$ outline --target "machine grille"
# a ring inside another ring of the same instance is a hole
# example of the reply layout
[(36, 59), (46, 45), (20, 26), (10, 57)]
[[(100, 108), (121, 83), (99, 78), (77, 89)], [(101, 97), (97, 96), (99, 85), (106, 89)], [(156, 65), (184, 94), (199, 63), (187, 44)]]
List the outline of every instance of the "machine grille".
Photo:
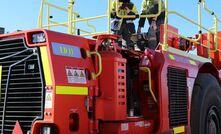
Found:
[(187, 86), (186, 71), (183, 69), (178, 69), (169, 67), (168, 70), (168, 76), (167, 74), (168, 80), (169, 99), (169, 120), (170, 126), (171, 128), (183, 125), (188, 125), (188, 97)]
[(1, 84), (0, 95), (1, 93), (0, 100), (1, 100), (0, 105), (0, 124), (1, 134), (11, 134), (16, 122), (19, 121), (22, 129), (25, 134), (29, 132), (31, 128), (33, 122), (38, 119), (42, 119), (43, 115), (43, 92), (44, 86), (42, 76), (38, 50), (37, 48), (27, 48), (23, 38), (16, 39), (6, 40), (0, 41), (0, 56)]

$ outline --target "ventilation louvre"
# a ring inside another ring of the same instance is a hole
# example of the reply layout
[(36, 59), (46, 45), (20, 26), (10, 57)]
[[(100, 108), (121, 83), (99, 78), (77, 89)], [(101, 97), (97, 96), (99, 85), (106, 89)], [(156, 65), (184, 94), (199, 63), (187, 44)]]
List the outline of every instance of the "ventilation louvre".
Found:
[(185, 70), (173, 68), (169, 67), (168, 70), (168, 76), (167, 74), (168, 80), (169, 98), (169, 118), (170, 128), (171, 128), (183, 125), (188, 125), (188, 98), (187, 85), (186, 72)]
[(16, 39), (6, 40), (0, 41), (0, 66), (2, 66), (1, 86), (0, 119), (0, 127), (1, 133), (6, 134), (11, 134), (17, 120), (19, 122), (24, 134), (31, 130), (31, 126), (34, 121), (43, 117), (43, 90), (44, 88), (41, 70), (40, 66), (40, 62), (37, 48), (27, 48), (23, 38), (18, 38), (20, 39)]

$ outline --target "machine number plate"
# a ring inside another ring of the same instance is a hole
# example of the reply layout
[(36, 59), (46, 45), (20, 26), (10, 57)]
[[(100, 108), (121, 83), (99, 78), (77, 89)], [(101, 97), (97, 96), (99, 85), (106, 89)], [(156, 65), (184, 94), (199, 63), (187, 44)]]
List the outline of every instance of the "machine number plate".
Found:
[(66, 44), (56, 43), (57, 42), (52, 42), (52, 46), (53, 54), (55, 55), (68, 57), (77, 58), (82, 58), (81, 55), (80, 49), (79, 47)]

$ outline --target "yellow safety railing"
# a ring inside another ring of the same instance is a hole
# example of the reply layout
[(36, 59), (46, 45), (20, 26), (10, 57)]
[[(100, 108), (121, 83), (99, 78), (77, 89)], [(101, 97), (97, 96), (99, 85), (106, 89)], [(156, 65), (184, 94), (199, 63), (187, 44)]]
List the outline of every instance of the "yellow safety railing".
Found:
[[(198, 44), (208, 49), (209, 57), (207, 58), (210, 58), (210, 52), (221, 52), (220, 48), (219, 50), (218, 47), (218, 41), (221, 40), (221, 37), (218, 37), (218, 23), (221, 23), (221, 20), (219, 20), (216, 14), (207, 8), (205, 0), (202, 0), (198, 2), (198, 22), (195, 22), (188, 18), (184, 16), (177, 12), (173, 11), (168, 11), (168, 0), (165, 0), (165, 17), (164, 34), (164, 38), (162, 46), (163, 50), (165, 50), (166, 51), (168, 47), (167, 40), (167, 36), (168, 32), (173, 34), (179, 37), (181, 37), (187, 40), (196, 44)], [(198, 26), (199, 34), (198, 38), (196, 39), (191, 39), (182, 35), (180, 35), (168, 29), (167, 25), (168, 23), (168, 18), (169, 14), (174, 15), (176, 15), (181, 18), (197, 26)], [(202, 13), (201, 9), (202, 3), (205, 10), (206, 11), (214, 17), (214, 27), (211, 29), (207, 28), (203, 26), (202, 25)], [(204, 30), (208, 32), (208, 37), (207, 35), (208, 45), (200, 44), (199, 40), (201, 39), (202, 35), (201, 36), (202, 30)], [(214, 34), (214, 46), (215, 48), (213, 50), (211, 49), (210, 36), (212, 34)]]
[(152, 82), (151, 84), (152, 81), (151, 76), (151, 72), (150, 68), (146, 67), (140, 67), (140, 71), (141, 70), (147, 73), (148, 73), (148, 78), (149, 84), (148, 82), (149, 86), (149, 89), (152, 96), (155, 102), (157, 103), (157, 99), (152, 88)]
[[(221, 39), (221, 37), (218, 37), (218, 23), (220, 23), (221, 25), (221, 20), (219, 20), (216, 14), (207, 8), (205, 0), (202, 0), (198, 2), (198, 22), (193, 21), (187, 17), (177, 12), (173, 11), (168, 11), (168, 0), (164, 0), (165, 2), (165, 20), (163, 40), (162, 48), (166, 51), (168, 47), (167, 40), (167, 36), (168, 32), (185, 39), (196, 44), (202, 45), (202, 46), (207, 48), (209, 53), (210, 52), (221, 52), (221, 51), (218, 47), (218, 43)], [(75, 0), (69, 0), (68, 8), (66, 9), (49, 3), (45, 0), (42, 0), (42, 1), (39, 18), (38, 20), (39, 26), (40, 28), (44, 28), (51, 29), (51, 27), (59, 26), (63, 26), (68, 28), (68, 33), (77, 35), (76, 31), (78, 30), (82, 32), (81, 36), (89, 36), (103, 34), (107, 33), (110, 34), (111, 32), (110, 26), (111, 20), (110, 13), (111, 15), (112, 7), (112, 0), (108, 0), (108, 7), (107, 14), (98, 16), (96, 16), (85, 18), (80, 17), (80, 14), (77, 13), (73, 11), (73, 4)], [(175, 15), (181, 18), (198, 27), (199, 32), (199, 36), (195, 39), (188, 38), (188, 37), (178, 34), (168, 29), (168, 16), (170, 15)], [(68, 21), (66, 22), (56, 22), (51, 20), (51, 8), (54, 8), (67, 13), (68, 15)], [(161, 0), (158, 0), (158, 13), (156, 14), (138, 15), (121, 15), (117, 9), (116, 11), (116, 15), (121, 18), (147, 18), (159, 16), (161, 12), (162, 6)], [(214, 20), (214, 25), (212, 29), (207, 28), (202, 25), (202, 5), (205, 11), (206, 11), (213, 16)], [(105, 19), (105, 17), (108, 21), (107, 22), (107, 31), (98, 31), (96, 27), (95, 26), (90, 24), (89, 22), (100, 19)], [(208, 40), (213, 34), (214, 40), (214, 49), (211, 49), (211, 43), (207, 44), (208, 45), (202, 44), (200, 44), (200, 40), (202, 37), (201, 32), (202, 34), (202, 30), (207, 31), (208, 33)], [(77, 28), (77, 24), (82, 22), (86, 24), (87, 28), (88, 28), (92, 29), (90, 31)], [(47, 6), (47, 25), (43, 25), (44, 7), (45, 6)], [(116, 7), (114, 8), (118, 9), (119, 7), (119, 0), (116, 0)]]
[[(81, 18), (79, 14), (75, 12), (73, 12), (73, 4), (74, 0), (69, 0), (68, 9), (63, 8), (52, 4), (47, 2), (46, 0), (42, 0), (42, 4), (41, 6), (40, 13), (38, 21), (39, 28), (44, 28), (51, 29), (51, 27), (61, 26), (69, 28), (68, 29), (68, 33), (71, 34), (76, 34), (76, 30), (78, 30), (78, 28), (76, 26), (77, 23), (84, 22), (86, 23), (87, 27), (92, 29), (93, 31), (93, 32), (80, 29), (80, 32), (85, 33), (80, 35), (82, 36), (90, 36), (108, 33), (109, 35), (111, 32), (111, 27), (110, 29), (111, 20), (111, 16), (110, 16), (112, 8), (112, 0), (108, 0), (108, 7), (107, 14), (103, 15), (86, 18)], [(56, 22), (51, 20), (51, 16), (50, 14), (51, 8), (54, 8), (64, 12), (68, 13), (68, 21), (66, 22)], [(89, 24), (89, 20), (90, 21), (101, 19), (105, 19), (103, 18), (107, 18), (108, 21), (107, 26), (107, 31), (104, 31), (98, 32), (95, 26)], [(158, 0), (159, 4), (159, 9), (157, 14), (137, 15), (130, 15), (124, 16), (119, 14), (117, 9), (117, 16), (123, 18), (135, 18), (140, 17), (138, 18), (154, 17), (159, 16), (161, 12), (161, 8), (162, 4), (161, 5), (161, 0)], [(47, 25), (43, 25), (44, 7), (45, 6), (47, 6)], [(119, 8), (118, 5), (119, 0), (116, 0), (116, 8)]]
[[(63, 26), (61, 27), (66, 27), (69, 34), (73, 34), (75, 35), (79, 33), (75, 31), (77, 31), (78, 30), (83, 33), (81, 36), (91, 36), (100, 34), (111, 33), (110, 24), (110, 18), (111, 6), (112, 0), (108, 0), (108, 10), (107, 14), (103, 15), (86, 18), (84, 18), (80, 17), (80, 14), (73, 11), (74, 9), (74, 4), (75, 0), (69, 0), (67, 9), (60, 7), (50, 3), (45, 0), (42, 0), (39, 17), (38, 18), (38, 27), (41, 28), (51, 29), (52, 27)], [(51, 8), (53, 8), (64, 12), (68, 14), (68, 21), (66, 22), (56, 22), (51, 20)], [(108, 19), (108, 27), (107, 31), (98, 32), (96, 27), (95, 26), (90, 24), (89, 21), (92, 21), (97, 20), (100, 19)], [(79, 23), (82, 22), (86, 24), (87, 28), (93, 29), (89, 31), (77, 28), (77, 24)], [(46, 12), (47, 20), (47, 24), (45, 25), (43, 25), (44, 21), (43, 22), (44, 13), (46, 6), (47, 8), (47, 14)]]
[[(199, 1), (198, 6), (198, 22), (195, 22), (188, 18), (184, 16), (177, 12), (173, 11), (168, 11), (168, 0), (165, 0), (165, 11), (166, 9), (165, 13), (164, 34), (164, 41), (162, 47), (163, 45), (162, 49), (166, 51), (168, 47), (167, 42), (167, 33), (169, 32), (179, 37), (181, 37), (189, 41), (194, 43), (199, 44), (199, 40), (200, 40), (202, 35), (201, 34), (202, 29), (206, 30), (207, 32), (208, 30), (208, 29), (202, 26), (201, 15), (201, 4)], [(173, 14), (178, 16), (179, 17), (180, 17), (189, 22), (197, 26), (198, 26), (199, 34), (198, 38), (196, 39), (191, 39), (182, 35), (176, 33), (168, 29), (167, 25), (168, 23), (168, 16), (169, 14)]]
[(218, 47), (218, 40), (221, 40), (221, 37), (218, 37), (218, 23), (221, 23), (221, 22), (218, 18), (216, 14), (214, 12), (207, 8), (205, 0), (202, 0), (203, 6), (205, 10), (206, 11), (214, 17), (214, 28), (213, 26), (214, 34), (214, 44), (215, 42), (214, 46), (215, 44), (214, 48), (215, 46), (214, 50), (210, 50), (208, 51), (214, 52), (218, 51), (221, 52), (220, 48), (219, 50)]

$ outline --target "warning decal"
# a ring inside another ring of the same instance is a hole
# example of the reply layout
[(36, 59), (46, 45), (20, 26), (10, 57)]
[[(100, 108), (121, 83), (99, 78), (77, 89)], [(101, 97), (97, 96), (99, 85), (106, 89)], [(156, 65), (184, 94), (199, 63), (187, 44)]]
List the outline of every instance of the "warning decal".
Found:
[(68, 83), (75, 83), (82, 84), (86, 84), (86, 78), (84, 69), (69, 68), (66, 68), (66, 72), (68, 81)]
[(45, 95), (45, 108), (52, 108), (52, 92), (47, 91)]
[(128, 131), (129, 130), (129, 126), (128, 123), (121, 123), (121, 131)]

